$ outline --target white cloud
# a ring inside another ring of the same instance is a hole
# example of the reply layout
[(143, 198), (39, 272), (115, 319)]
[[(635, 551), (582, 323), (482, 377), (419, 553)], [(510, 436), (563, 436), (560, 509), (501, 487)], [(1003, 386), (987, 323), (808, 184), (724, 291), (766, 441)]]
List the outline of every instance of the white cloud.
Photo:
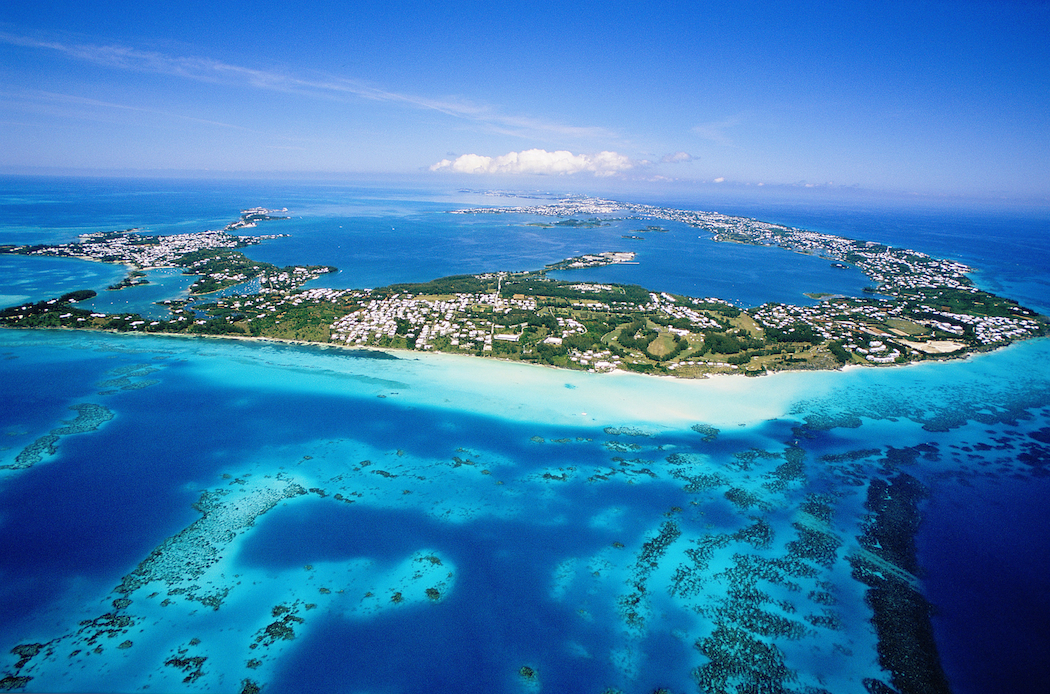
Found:
[(680, 151), (672, 154), (664, 155), (661, 159), (661, 163), (677, 163), (690, 162), (695, 160), (695, 157), (684, 151)]
[(464, 154), (453, 160), (445, 159), (431, 166), (430, 171), (448, 171), (475, 174), (558, 174), (567, 175), (590, 172), (599, 177), (611, 176), (633, 168), (637, 165), (626, 156), (615, 152), (604, 151), (594, 155), (576, 154), (563, 150), (551, 152), (540, 149), (532, 149), (519, 152), (512, 152), (495, 158), (476, 154)]
[(721, 183), (725, 181), (725, 178), (723, 177), (720, 177), (713, 179), (713, 182), (717, 183)]

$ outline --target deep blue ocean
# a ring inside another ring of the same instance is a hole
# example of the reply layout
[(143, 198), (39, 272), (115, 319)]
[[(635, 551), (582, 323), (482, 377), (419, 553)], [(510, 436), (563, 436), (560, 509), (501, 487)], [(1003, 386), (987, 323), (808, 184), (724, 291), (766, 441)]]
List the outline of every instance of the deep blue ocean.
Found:
[[(1050, 677), (1050, 346), (1042, 339), (952, 363), (685, 382), (639, 376), (591, 374), (441, 355), (361, 352), (270, 343), (49, 331), (0, 330), (0, 465), (33, 464), (0, 470), (0, 651), (0, 679), (24, 691), (242, 691), (248, 682), (269, 691), (505, 692), (710, 691), (715, 635), (729, 631), (775, 646), (785, 691), (865, 692), (864, 678), (882, 679), (870, 610), (848, 564), (864, 522), (864, 492), (871, 481), (908, 473), (929, 488), (917, 539), (919, 588), (933, 606), (936, 645), (954, 693), (1043, 692)], [(0, 177), (0, 243), (63, 243), (83, 232), (135, 228), (161, 235), (222, 228), (247, 207), (287, 208), (290, 219), (263, 224), (252, 232), (289, 235), (246, 249), (250, 257), (279, 264), (335, 264), (320, 286), (370, 287), (464, 273), (532, 269), (587, 252), (634, 250), (638, 262), (562, 275), (758, 305), (767, 301), (811, 303), (804, 292), (860, 293), (870, 281), (858, 271), (781, 250), (714, 243), (703, 230), (662, 221), (665, 232), (634, 233), (649, 222), (616, 218), (597, 228), (542, 228), (549, 218), (520, 214), (448, 215), (464, 207), (535, 204), (540, 200), (425, 187), (387, 188), (310, 183)], [(617, 199), (723, 212), (920, 250), (968, 263), (979, 286), (1050, 314), (1050, 212), (1045, 208), (844, 199), (676, 199), (620, 195)], [(125, 270), (84, 261), (0, 256), (0, 303), (10, 305), (92, 287), (96, 310), (161, 311), (154, 301), (185, 294), (188, 278), (156, 270), (147, 286), (106, 292)], [(774, 579), (758, 570), (790, 556), (815, 503), (825, 509), (834, 555), (804, 575)], [(79, 413), (104, 413), (81, 432), (64, 429)], [(802, 473), (782, 480), (783, 463), (801, 450)]]

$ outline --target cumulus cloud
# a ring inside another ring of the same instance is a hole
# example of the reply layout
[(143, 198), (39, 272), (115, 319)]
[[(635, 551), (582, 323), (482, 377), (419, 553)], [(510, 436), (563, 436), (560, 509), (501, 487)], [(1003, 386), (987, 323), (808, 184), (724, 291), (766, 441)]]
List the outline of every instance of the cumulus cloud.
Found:
[(696, 158), (684, 151), (680, 151), (672, 154), (664, 155), (661, 159), (661, 163), (677, 163), (690, 162), (695, 160)]
[(482, 174), (567, 174), (590, 173), (600, 177), (612, 176), (635, 167), (636, 163), (624, 155), (606, 150), (595, 155), (576, 154), (563, 150), (551, 152), (540, 149), (531, 149), (518, 152), (511, 152), (495, 158), (476, 154), (464, 154), (452, 160), (444, 159), (430, 167), (430, 171), (450, 171), (459, 173)]

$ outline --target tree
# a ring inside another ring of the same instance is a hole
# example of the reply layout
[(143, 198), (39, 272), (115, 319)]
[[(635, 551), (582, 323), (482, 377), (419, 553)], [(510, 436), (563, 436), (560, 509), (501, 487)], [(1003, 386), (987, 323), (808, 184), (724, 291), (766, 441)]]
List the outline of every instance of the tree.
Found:
[(704, 351), (722, 354), (735, 354), (739, 352), (743, 349), (743, 345), (734, 337), (723, 333), (710, 331), (705, 333), (705, 344)]
[(839, 341), (830, 341), (828, 344), (828, 348), (831, 353), (841, 364), (845, 364), (851, 359), (851, 355), (843, 346)]

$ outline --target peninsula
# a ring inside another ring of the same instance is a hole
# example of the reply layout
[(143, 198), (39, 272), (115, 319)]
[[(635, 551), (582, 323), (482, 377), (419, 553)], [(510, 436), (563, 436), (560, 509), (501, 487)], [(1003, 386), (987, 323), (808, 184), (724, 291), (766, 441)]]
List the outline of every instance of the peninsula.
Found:
[[(174, 267), (196, 277), (189, 299), (165, 301), (171, 316), (153, 321), (132, 313), (98, 313), (76, 306), (96, 293), (87, 290), (0, 311), (0, 325), (259, 337), (348, 346), (433, 351), (506, 359), (601, 372), (616, 370), (699, 378), (711, 373), (761, 374), (783, 370), (838, 368), (845, 364), (878, 365), (957, 357), (1048, 334), (1048, 320), (1011, 300), (979, 290), (966, 276), (972, 268), (916, 251), (711, 212), (684, 210), (573, 196), (544, 206), (458, 209), (454, 214), (530, 214), (562, 219), (543, 227), (587, 228), (604, 223), (602, 215), (683, 223), (710, 234), (714, 241), (773, 246), (821, 257), (838, 267), (857, 267), (873, 281), (862, 297), (822, 296), (815, 307), (770, 303), (744, 310), (716, 297), (689, 297), (630, 285), (554, 280), (548, 272), (634, 262), (635, 253), (608, 251), (569, 258), (534, 271), (484, 273), (369, 289), (306, 288), (306, 283), (336, 269), (329, 266), (277, 266), (250, 260), (239, 250), (275, 236), (249, 236), (233, 233), (282, 218), (271, 210), (253, 207), (220, 231), (158, 236), (130, 230), (87, 234), (66, 245), (0, 246), (0, 253), (85, 258), (129, 266), (129, 278), (117, 286), (140, 284), (145, 268)], [(651, 224), (639, 232), (666, 230)]]

